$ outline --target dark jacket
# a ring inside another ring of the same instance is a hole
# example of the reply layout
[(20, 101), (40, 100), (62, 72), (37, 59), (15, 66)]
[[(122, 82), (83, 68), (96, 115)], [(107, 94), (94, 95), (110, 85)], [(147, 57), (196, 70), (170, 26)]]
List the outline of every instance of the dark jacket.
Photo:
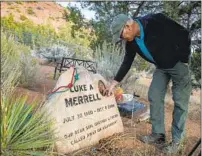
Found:
[(142, 25), (144, 30), (144, 41), (147, 48), (151, 54), (155, 62), (156, 63), (154, 63), (150, 61), (143, 55), (135, 41), (130, 41), (132, 42), (127, 41), (126, 44), (125, 48), (126, 52), (121, 66), (117, 74), (114, 79), (115, 80), (119, 82), (122, 80), (129, 70), (136, 54), (136, 52), (142, 57), (149, 62), (153, 63), (154, 64), (159, 68), (166, 69), (174, 67), (176, 63), (180, 61), (184, 63), (188, 63), (190, 52), (190, 38), (188, 30), (171, 19), (163, 14), (159, 13), (157, 14), (152, 14), (142, 17), (138, 18)]

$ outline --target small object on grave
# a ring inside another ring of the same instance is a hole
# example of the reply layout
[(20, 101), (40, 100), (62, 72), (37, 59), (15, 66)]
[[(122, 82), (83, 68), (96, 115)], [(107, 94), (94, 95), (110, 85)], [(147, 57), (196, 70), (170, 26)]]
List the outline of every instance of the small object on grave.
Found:
[(121, 87), (117, 87), (114, 92), (114, 95), (117, 103), (121, 103), (123, 100), (123, 89)]
[(128, 101), (132, 101), (133, 99), (133, 98), (132, 94), (123, 94), (123, 103), (127, 103)]
[(132, 94), (123, 94), (123, 96), (125, 99), (122, 103), (118, 104), (118, 107), (121, 115), (127, 117), (131, 117), (132, 114), (140, 109), (147, 107), (145, 105), (145, 104), (139, 102), (134, 99)]
[(103, 81), (99, 80), (101, 81), (98, 81), (98, 88), (101, 95), (104, 96), (107, 94), (105, 93), (106, 87)]

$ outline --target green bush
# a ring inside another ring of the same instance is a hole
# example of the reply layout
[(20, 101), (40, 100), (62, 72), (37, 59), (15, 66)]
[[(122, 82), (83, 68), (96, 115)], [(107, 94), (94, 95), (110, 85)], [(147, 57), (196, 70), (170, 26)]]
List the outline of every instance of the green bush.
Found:
[(13, 2), (5, 2), (9, 5), (13, 4)]
[(24, 21), (28, 19), (25, 15), (20, 15), (20, 20)]
[(87, 29), (83, 28), (82, 28), (78, 31), (75, 33), (75, 37), (73, 38), (71, 34), (72, 30), (72, 28), (74, 24), (70, 22), (68, 22), (59, 28), (59, 31), (56, 33), (55, 29), (49, 24), (45, 25), (39, 25), (35, 24), (30, 20), (22, 16), (21, 18), (22, 22), (18, 22), (14, 20), (14, 18), (13, 14), (9, 14), (8, 16), (2, 17), (1, 22), (2, 29), (9, 32), (9, 33), (14, 35), (18, 42), (22, 43), (31, 47), (31, 48), (48, 46), (51, 45), (59, 40), (62, 40), (63, 42), (76, 44), (85, 48), (90, 48), (88, 47), (92, 44), (91, 43), (96, 37), (93, 32)]
[(11, 90), (16, 84), (17, 86), (17, 82), (27, 87), (32, 86), (35, 79), (36, 74), (37, 66), (36, 62), (34, 62), (30, 52), (30, 48), (15, 41), (14, 40), (13, 36), (8, 35), (2, 32), (1, 33), (1, 46), (2, 44), (1, 51), (1, 76), (2, 86), (5, 93), (5, 94)]
[(16, 8), (14, 6), (10, 6), (10, 7), (7, 8), (10, 9), (12, 10)]
[(31, 15), (34, 15), (35, 14), (32, 8), (30, 7), (28, 8), (27, 9), (27, 13)]
[(17, 4), (22, 4), (24, 3), (20, 1), (16, 1)]
[(16, 9), (16, 10), (19, 14), (21, 11), (17, 8)]
[(16, 42), (17, 41), (33, 48), (33, 46), (44, 46), (44, 44), (49, 44), (51, 38), (52, 39), (56, 39), (57, 36), (55, 30), (49, 25), (38, 25), (34, 24), (31, 20), (25, 19), (22, 15), (23, 22), (16, 22), (12, 14), (9, 14), (9, 16), (3, 17), (2, 18), (2, 29), (10, 34), (13, 34), (15, 38)]
[(31, 53), (25, 54), (27, 53), (23, 53), (21, 54), (20, 65), (20, 70), (22, 74), (21, 75), (19, 79), (19, 83), (24, 87), (33, 87), (35, 85), (36, 81), (36, 75), (37, 77), (36, 73), (39, 67), (38, 63), (35, 60), (30, 54)]
[(16, 84), (17, 86), (17, 82), (18, 82), (21, 75), (20, 66), (20, 62), (19, 51), (21, 50), (25, 50), (25, 47), (21, 45), (14, 42), (12, 36), (7, 37), (2, 31), (1, 34), (1, 73), (1, 90), (3, 95), (8, 95), (6, 94), (12, 92), (13, 89)]
[(201, 54), (200, 49), (192, 53), (191, 59), (191, 63), (190, 68), (192, 72), (191, 73), (193, 78), (192, 83), (193, 87), (198, 88), (198, 87), (201, 88), (201, 82), (200, 84), (201, 78)]
[(55, 18), (51, 16), (50, 15), (49, 19), (54, 20)]

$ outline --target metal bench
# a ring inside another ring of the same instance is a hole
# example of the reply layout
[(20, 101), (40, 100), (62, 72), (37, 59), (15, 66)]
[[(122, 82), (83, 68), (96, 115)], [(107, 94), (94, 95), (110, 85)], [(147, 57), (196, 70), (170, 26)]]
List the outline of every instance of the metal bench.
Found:
[(61, 73), (61, 72), (66, 70), (72, 66), (72, 65), (75, 66), (81, 66), (85, 67), (88, 71), (95, 73), (98, 71), (96, 71), (97, 67), (97, 63), (89, 60), (84, 60), (73, 58), (71, 58), (63, 57), (61, 61), (55, 62), (57, 63), (55, 69), (54, 74), (54, 78), (55, 80), (56, 76), (58, 70), (60, 75)]

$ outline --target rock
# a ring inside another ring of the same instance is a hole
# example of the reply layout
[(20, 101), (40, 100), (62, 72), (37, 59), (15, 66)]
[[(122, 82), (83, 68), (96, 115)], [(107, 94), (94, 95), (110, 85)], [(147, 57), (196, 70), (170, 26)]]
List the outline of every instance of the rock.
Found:
[[(54, 127), (57, 131), (56, 136), (58, 140), (55, 145), (58, 152), (64, 154), (69, 153), (82, 148), (93, 145), (99, 142), (100, 139), (106, 138), (116, 133), (123, 132), (123, 125), (117, 106), (115, 99), (113, 95), (109, 97), (103, 96), (99, 90), (99, 88), (103, 88), (106, 83), (105, 79), (101, 75), (88, 72), (86, 69), (80, 67), (76, 69), (78, 69), (79, 79), (70, 90), (60, 93), (51, 94), (45, 104), (45, 108), (50, 114), (49, 116), (55, 120), (55, 124)], [(54, 89), (56, 89), (61, 86), (65, 86), (68, 85), (72, 78), (72, 73), (74, 72), (74, 68), (70, 68), (60, 76)], [(102, 86), (102, 87), (98, 87), (98, 84)], [(60, 91), (65, 89), (60, 88)]]

